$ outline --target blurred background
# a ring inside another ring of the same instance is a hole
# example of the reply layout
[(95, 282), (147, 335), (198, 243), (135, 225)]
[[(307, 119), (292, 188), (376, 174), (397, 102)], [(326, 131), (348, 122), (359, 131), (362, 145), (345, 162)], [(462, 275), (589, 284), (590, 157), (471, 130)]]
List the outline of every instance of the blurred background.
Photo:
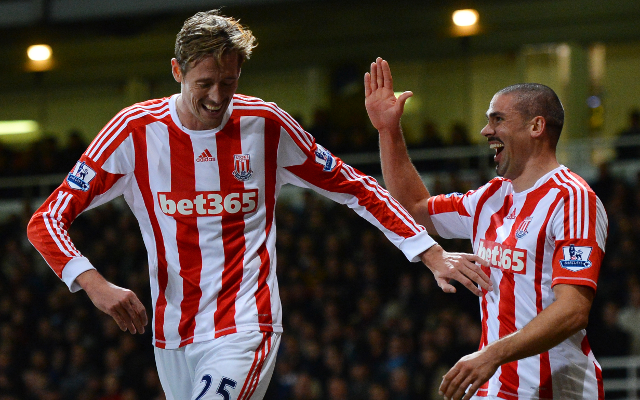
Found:
[[(134, 336), (120, 332), (114, 322), (95, 309), (84, 293), (71, 294), (28, 243), (24, 229), (32, 213), (59, 184), (92, 139), (119, 110), (141, 100), (168, 96), (181, 90), (169, 72), (175, 37), (185, 19), (198, 11), (223, 7), (222, 13), (238, 18), (252, 30), (260, 43), (244, 66), (238, 92), (272, 101), (293, 115), (321, 144), (353, 166), (381, 180), (376, 133), (368, 122), (364, 105), (363, 75), (379, 55), (390, 61), (396, 91), (413, 90), (402, 121), (413, 160), (433, 193), (462, 192), (478, 187), (495, 175), (491, 153), (479, 134), (490, 99), (498, 89), (523, 81), (544, 83), (556, 90), (566, 109), (566, 121), (559, 148), (560, 161), (583, 176), (601, 198), (609, 215), (609, 239), (588, 331), (594, 353), (603, 366), (607, 399), (639, 398), (640, 333), (640, 55), (640, 3), (636, 0), (583, 0), (385, 1), (257, 0), (199, 1), (0, 0), (0, 304), (0, 400), (21, 399), (162, 399), (149, 334)], [(278, 236), (278, 273), (284, 310), (285, 334), (267, 399), (435, 399), (441, 375), (459, 358), (477, 349), (480, 336), (478, 300), (461, 288), (456, 295), (443, 295), (426, 268), (410, 263), (376, 231), (351, 211), (308, 192), (289, 187), (282, 193), (277, 212)], [(146, 254), (136, 222), (123, 201), (116, 201), (80, 216), (70, 229), (76, 245), (110, 281), (135, 291), (151, 312)], [(453, 24), (453, 12), (470, 9), (478, 21), (466, 27)], [(471, 251), (467, 241), (440, 241), (448, 251)], [(27, 56), (31, 45), (47, 45), (42, 52)]]

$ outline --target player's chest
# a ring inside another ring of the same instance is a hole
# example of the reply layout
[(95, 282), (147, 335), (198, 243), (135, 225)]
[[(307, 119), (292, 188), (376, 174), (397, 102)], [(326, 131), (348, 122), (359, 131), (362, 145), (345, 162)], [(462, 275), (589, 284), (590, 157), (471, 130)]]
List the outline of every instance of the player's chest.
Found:
[(515, 274), (527, 274), (528, 266), (535, 264), (535, 259), (538, 254), (544, 254), (544, 250), (548, 229), (550, 211), (549, 206), (543, 201), (533, 203), (519, 199), (508, 198), (499, 206), (489, 206), (483, 209), (478, 219), (477, 232), (474, 242), (475, 252), (481, 257), (488, 261), (491, 267)]

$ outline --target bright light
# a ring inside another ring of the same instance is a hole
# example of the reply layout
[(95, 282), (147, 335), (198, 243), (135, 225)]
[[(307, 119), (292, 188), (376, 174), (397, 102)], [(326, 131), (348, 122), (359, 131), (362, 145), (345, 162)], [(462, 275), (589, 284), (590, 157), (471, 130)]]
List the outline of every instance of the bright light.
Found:
[(50, 46), (43, 44), (38, 45), (33, 45), (28, 48), (27, 53), (30, 60), (37, 61), (41, 61), (48, 60), (52, 54), (52, 50)]
[(452, 18), (455, 25), (464, 27), (469, 26), (475, 25), (478, 21), (479, 15), (477, 11), (473, 9), (465, 9), (461, 10), (454, 11)]
[(39, 131), (39, 126), (36, 121), (28, 120), (15, 120), (13, 121), (0, 121), (0, 135), (11, 135), (33, 133)]

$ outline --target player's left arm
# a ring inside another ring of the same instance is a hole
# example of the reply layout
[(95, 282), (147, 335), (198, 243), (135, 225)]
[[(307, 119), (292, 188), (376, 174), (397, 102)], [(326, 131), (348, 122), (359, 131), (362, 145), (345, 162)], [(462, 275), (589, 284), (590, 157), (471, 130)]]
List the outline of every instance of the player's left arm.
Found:
[[(558, 284), (553, 287), (556, 300), (521, 329), (492, 343), (480, 350), (462, 358), (447, 373), (444, 377), (439, 391), (447, 399), (462, 399), (467, 400), (486, 382), (493, 376), (499, 366), (514, 361), (542, 353), (554, 347), (582, 329), (586, 328), (591, 307), (595, 294), (595, 290), (588, 286), (584, 286), (565, 284)], [(465, 396), (465, 390), (470, 386)]]

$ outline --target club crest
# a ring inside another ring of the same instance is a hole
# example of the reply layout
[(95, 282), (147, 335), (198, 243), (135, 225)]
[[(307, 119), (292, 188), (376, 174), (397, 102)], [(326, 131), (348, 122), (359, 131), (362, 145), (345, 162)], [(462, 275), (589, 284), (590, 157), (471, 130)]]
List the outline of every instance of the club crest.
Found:
[(66, 180), (68, 185), (73, 189), (85, 191), (89, 191), (88, 190), (90, 186), (89, 183), (93, 180), (96, 175), (95, 171), (91, 168), (83, 161), (78, 161), (72, 171), (68, 175)]
[(251, 168), (250, 158), (250, 154), (234, 154), (234, 170), (232, 173), (234, 177), (238, 180), (243, 182), (249, 180), (252, 176), (253, 172)]
[(528, 227), (531, 221), (532, 221), (532, 217), (530, 216), (524, 219), (520, 224), (517, 229), (515, 233), (516, 238), (520, 239), (524, 237), (528, 232)]
[(315, 157), (315, 161), (319, 164), (323, 165), (323, 171), (332, 171), (335, 167), (337, 163), (335, 159), (331, 153), (326, 149), (322, 146), (316, 143)]
[(572, 244), (568, 246), (563, 246), (563, 257), (565, 258), (559, 261), (562, 268), (566, 269), (570, 271), (575, 272), (586, 269), (591, 267), (592, 263), (589, 259), (590, 255), (592, 251), (592, 247), (582, 246), (576, 246)]

